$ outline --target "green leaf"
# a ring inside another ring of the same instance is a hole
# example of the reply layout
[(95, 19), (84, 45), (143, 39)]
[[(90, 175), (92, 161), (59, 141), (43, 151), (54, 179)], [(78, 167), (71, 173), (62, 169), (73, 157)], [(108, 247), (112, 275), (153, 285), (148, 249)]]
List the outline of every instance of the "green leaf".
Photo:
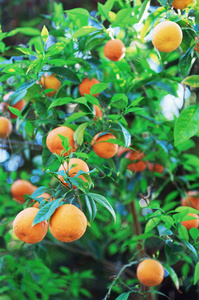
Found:
[(86, 100), (92, 104), (94, 104), (98, 106), (100, 106), (99, 100), (95, 97), (93, 95), (85, 94), (85, 96)]
[(44, 43), (44, 45), (47, 41), (49, 34), (48, 30), (45, 25), (44, 25), (41, 32), (41, 37)]
[(92, 95), (99, 93), (103, 91), (107, 88), (108, 88), (108, 84), (106, 83), (98, 83), (100, 84), (95, 84), (91, 87), (90, 92), (91, 96)]
[(108, 8), (104, 5), (98, 2), (98, 14), (100, 14), (102, 19), (102, 21), (104, 21), (109, 18), (109, 12)]
[(180, 225), (178, 229), (178, 231), (180, 238), (182, 238), (184, 240), (189, 241), (189, 236), (188, 231), (185, 227), (185, 226)]
[(57, 106), (61, 106), (69, 103), (73, 101), (73, 98), (69, 97), (65, 97), (63, 98), (59, 98), (54, 100), (50, 105), (48, 109), (48, 110), (52, 108), (53, 107)]
[(199, 278), (199, 263), (198, 261), (195, 267), (194, 276), (194, 285), (198, 282)]
[(40, 35), (40, 31), (38, 29), (30, 27), (23, 27), (21, 28), (17, 28), (16, 31), (22, 33), (26, 35), (32, 36), (36, 36)]
[(186, 76), (186, 75), (189, 71), (192, 65), (193, 61), (193, 53), (192, 48), (189, 48), (181, 58), (180, 56), (179, 64), (179, 68), (181, 73), (183, 77)]
[(83, 117), (89, 114), (85, 112), (76, 112), (78, 113), (73, 113), (72, 115), (68, 117), (65, 123), (68, 124), (66, 123), (71, 123), (73, 121)]
[(97, 31), (97, 29), (91, 26), (83, 26), (83, 27), (79, 29), (73, 34), (73, 38), (77, 38), (91, 33)]
[(124, 127), (122, 125), (119, 121), (118, 123), (120, 126), (121, 127), (124, 138), (125, 144), (125, 148), (129, 147), (131, 143), (131, 136), (127, 129)]
[(197, 105), (192, 105), (183, 110), (176, 121), (174, 129), (174, 138), (175, 146), (184, 142), (196, 134), (199, 129), (199, 106)]
[(143, 2), (139, 11), (139, 14), (138, 19), (141, 24), (142, 21), (142, 17), (143, 19), (145, 15), (148, 11), (150, 4), (150, 0), (144, 0), (144, 2)]
[(128, 300), (129, 296), (131, 292), (126, 292), (128, 293), (124, 293), (120, 295), (120, 296), (115, 299), (116, 300)]
[(48, 192), (49, 188), (44, 186), (42, 186), (38, 187), (31, 195), (31, 198), (34, 199), (41, 195), (42, 194)]
[(39, 210), (33, 221), (32, 226), (33, 226), (45, 220), (48, 220), (52, 215), (57, 208), (63, 204), (63, 201), (60, 200), (63, 198), (59, 198), (57, 199), (52, 201), (46, 204), (41, 208)]
[(126, 95), (122, 93), (117, 93), (119, 94), (115, 94), (111, 99), (110, 105), (119, 109), (123, 109), (126, 108), (126, 107), (128, 103), (128, 99)]
[(23, 53), (28, 55), (32, 55), (36, 56), (36, 53), (30, 49), (23, 47), (17, 47), (17, 51), (18, 50)]
[(166, 265), (164, 266), (169, 273), (170, 276), (172, 280), (175, 285), (176, 289), (179, 290), (179, 280), (177, 275), (173, 268), (169, 267), (171, 266)]
[(90, 194), (86, 195), (94, 199), (94, 201), (98, 203), (104, 207), (110, 212), (116, 222), (116, 217), (115, 212), (112, 207), (108, 201), (104, 196), (98, 194), (92, 193), (88, 193)]
[(199, 75), (193, 75), (186, 77), (182, 82), (182, 84), (185, 84), (196, 88), (199, 87)]
[(118, 26), (135, 25), (133, 24), (138, 23), (138, 21), (137, 17), (132, 15), (133, 11), (134, 11), (133, 9), (125, 8), (123, 9), (122, 9), (117, 13), (114, 23), (112, 25), (113, 27)]
[(93, 198), (90, 197), (90, 199), (86, 194), (85, 196), (85, 201), (88, 211), (89, 215), (89, 219), (92, 221), (93, 221), (95, 217), (97, 212), (97, 208), (95, 203), (93, 199)]
[(82, 145), (84, 138), (83, 139), (84, 133), (85, 128), (89, 125), (89, 122), (85, 122), (87, 123), (83, 123), (76, 129), (73, 137), (76, 144), (78, 145)]
[(73, 9), (64, 11), (68, 14), (71, 15), (75, 15), (77, 17), (82, 15), (85, 16), (89, 17), (89, 13), (86, 9), (82, 8), (75, 8)]
[(143, 232), (147, 233), (149, 232), (158, 225), (161, 220), (159, 219), (161, 218), (155, 217), (151, 219), (148, 219), (150, 220), (146, 223), (145, 227), (145, 231)]
[(192, 237), (195, 242), (196, 242), (196, 241), (199, 236), (199, 229), (193, 228), (192, 227), (189, 231), (190, 236)]
[(51, 72), (55, 74), (59, 75), (63, 77), (67, 80), (77, 84), (81, 83), (80, 82), (78, 76), (74, 72), (67, 68), (63, 67), (52, 67), (50, 68), (50, 72)]
[(8, 105), (9, 110), (14, 114), (18, 116), (20, 119), (24, 120), (23, 116), (22, 116), (20, 111), (17, 109), (13, 107), (9, 106)]
[(28, 136), (32, 139), (34, 138), (34, 127), (31, 121), (27, 121), (25, 125), (25, 129)]
[(59, 42), (49, 47), (47, 51), (48, 56), (51, 56), (59, 54), (66, 46), (66, 44), (64, 43)]
[(186, 246), (196, 257), (197, 258), (198, 258), (198, 254), (196, 250), (193, 246), (193, 245), (186, 241), (182, 239), (181, 240)]

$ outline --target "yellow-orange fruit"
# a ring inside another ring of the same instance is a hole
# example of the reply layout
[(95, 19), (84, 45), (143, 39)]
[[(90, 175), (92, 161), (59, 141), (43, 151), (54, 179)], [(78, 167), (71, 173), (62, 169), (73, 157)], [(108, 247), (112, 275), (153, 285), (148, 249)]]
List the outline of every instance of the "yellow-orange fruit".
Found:
[(185, 226), (187, 230), (190, 230), (192, 228), (198, 228), (199, 224), (199, 219), (197, 214), (193, 213), (188, 213), (188, 216), (194, 217), (195, 219), (184, 221), (181, 222), (181, 225)]
[(106, 158), (112, 158), (118, 151), (118, 146), (119, 145), (108, 142), (109, 139), (116, 139), (116, 138), (113, 134), (109, 133), (99, 136), (99, 135), (103, 133), (101, 132), (97, 134), (96, 134), (93, 139), (91, 143), (92, 147), (93, 145), (93, 150), (99, 157)]
[(176, 23), (172, 21), (164, 21), (160, 23), (152, 30), (152, 43), (157, 50), (164, 52), (169, 52), (173, 51), (179, 47), (182, 41), (183, 36), (182, 31), (179, 25)]
[(11, 194), (14, 200), (19, 203), (23, 204), (25, 202), (24, 197), (25, 194), (30, 195), (38, 188), (29, 182), (30, 181), (19, 179), (15, 181), (14, 181), (11, 187)]
[(192, 0), (173, 0), (172, 5), (171, 3), (172, 7), (173, 7), (177, 9), (180, 9), (181, 10), (185, 8), (191, 3), (194, 1)]
[(72, 152), (76, 151), (77, 147), (76, 146), (73, 138), (74, 132), (75, 131), (70, 128), (65, 126), (61, 126), (54, 129), (49, 132), (46, 140), (46, 144), (48, 148), (52, 153), (57, 153), (59, 156), (64, 149), (63, 147), (61, 138), (58, 135), (58, 134), (63, 136), (67, 138), (69, 142), (70, 148), (68, 152), (63, 153), (64, 156), (68, 156)]
[(164, 172), (164, 166), (160, 165), (162, 164), (156, 163), (149, 163), (148, 161), (147, 166), (149, 170), (149, 171), (153, 172), (160, 173), (160, 174)]
[(48, 228), (48, 224), (46, 220), (43, 221), (33, 226), (32, 225), (34, 219), (39, 209), (34, 207), (30, 207), (21, 211), (16, 217), (13, 223), (13, 230), (15, 235), (21, 240), (26, 243), (30, 244), (34, 244), (39, 242), (44, 239), (47, 233)]
[(97, 120), (97, 118), (102, 118), (103, 117), (103, 113), (99, 106), (95, 105), (93, 105), (95, 117), (94, 116), (94, 120)]
[(1, 116), (0, 117), (0, 138), (6, 138), (11, 134), (12, 130), (13, 126), (12, 128), (12, 124), (8, 118)]
[[(90, 90), (93, 85), (101, 83), (95, 78), (93, 78), (90, 80), (89, 78), (85, 78), (85, 80), (84, 78), (79, 86), (79, 92), (81, 96), (84, 96), (86, 94), (90, 94)], [(93, 96), (97, 97), (100, 94), (98, 93), (94, 94)]]
[(78, 208), (75, 206), (71, 204), (64, 204), (56, 209), (56, 210), (52, 216), (50, 222), (49, 229), (52, 235), (58, 240), (64, 242), (71, 242), (77, 240), (82, 237), (86, 230), (87, 226), (87, 221), (86, 217), (82, 211)]
[(41, 77), (40, 83), (43, 87), (43, 89), (52, 89), (54, 90), (46, 94), (47, 96), (51, 97), (55, 95), (57, 91), (61, 86), (61, 82), (52, 74), (50, 76), (47, 74), (46, 74)]
[[(74, 177), (80, 170), (86, 173), (90, 172), (89, 171), (89, 168), (85, 161), (84, 161), (81, 159), (75, 158), (71, 158), (68, 163), (67, 161), (64, 162), (64, 166), (63, 164), (60, 166), (58, 171), (63, 171), (61, 170), (68, 171), (68, 176), (70, 177)], [(58, 174), (58, 178), (65, 184), (63, 185), (69, 186), (69, 184), (65, 182), (63, 176), (59, 175)], [(81, 175), (77, 177), (80, 178), (86, 182), (85, 176)], [(73, 188), (76, 189), (77, 187), (73, 185)], [(73, 165), (75, 166), (72, 166)]]
[(104, 47), (104, 53), (106, 57), (112, 61), (118, 61), (124, 58), (125, 54), (125, 47), (122, 41), (118, 39), (113, 39), (115, 40), (110, 40), (107, 42), (106, 43)]
[(195, 39), (197, 43), (195, 45), (194, 49), (198, 54), (199, 52), (199, 46), (198, 37), (195, 37)]
[[(20, 100), (16, 103), (13, 105), (10, 106), (13, 107), (19, 110), (19, 111), (23, 111), (22, 110), (25, 105), (25, 101), (26, 100), (22, 99)], [(4, 95), (3, 100), (8, 102), (4, 102), (3, 105), (3, 107), (4, 105), (7, 109), (9, 105), (10, 105), (8, 100), (10, 95), (14, 92), (12, 91)], [(17, 117), (17, 115), (16, 115), (10, 111), (9, 110), (10, 118), (12, 119), (16, 119)]]
[(143, 285), (151, 287), (152, 286), (156, 286), (160, 284), (163, 281), (164, 277), (164, 269), (161, 263), (153, 259), (146, 259), (142, 261), (141, 261), (138, 266), (137, 269), (137, 277), (140, 283), (144, 284)]
[(197, 191), (188, 191), (187, 194), (186, 198), (182, 198), (181, 201), (181, 205), (184, 206), (189, 206), (194, 208), (198, 210), (199, 210), (199, 192)]
[[(45, 201), (46, 199), (48, 201), (51, 196), (49, 193), (43, 193), (36, 198), (38, 198), (43, 197)], [(39, 204), (41, 203), (37, 202), (35, 203), (34, 203), (33, 207), (39, 208)], [(50, 201), (54, 200), (55, 199), (51, 198)]]

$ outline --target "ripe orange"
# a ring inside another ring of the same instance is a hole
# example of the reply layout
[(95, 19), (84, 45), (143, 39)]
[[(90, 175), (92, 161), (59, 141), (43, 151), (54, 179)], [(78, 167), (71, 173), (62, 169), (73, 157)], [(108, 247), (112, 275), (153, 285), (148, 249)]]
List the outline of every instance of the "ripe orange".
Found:
[(12, 128), (12, 124), (8, 118), (1, 116), (0, 117), (0, 138), (6, 138), (11, 134), (12, 130), (13, 126)]
[(173, 0), (172, 5), (171, 3), (172, 7), (173, 7), (177, 9), (180, 9), (181, 10), (185, 8), (191, 3), (194, 1), (192, 0)]
[[(13, 107), (19, 110), (19, 111), (23, 111), (22, 110), (25, 105), (25, 101), (26, 100), (22, 99), (20, 100), (16, 103), (13, 105), (10, 106), (12, 107)], [(13, 91), (10, 92), (4, 95), (3, 100), (6, 101), (7, 101), (9, 97), (13, 92)], [(17, 115), (13, 114), (10, 110), (9, 115), (10, 113), (10, 118), (12, 119), (16, 119), (17, 117)], [(10, 101), (2, 103), (4, 104), (7, 109), (9, 104), (10, 105), (9, 102)]]
[(199, 224), (199, 219), (197, 214), (193, 213), (188, 213), (188, 216), (194, 217), (195, 219), (184, 221), (181, 222), (181, 225), (185, 226), (187, 230), (190, 230), (192, 228), (198, 228)]
[[(93, 85), (101, 83), (95, 78), (92, 78), (90, 81), (89, 78), (86, 78), (84, 79), (83, 80), (79, 86), (79, 94), (80, 92), (81, 96), (84, 96), (84, 94), (90, 94), (90, 90)], [(98, 93), (94, 94), (93, 96), (97, 97), (100, 94)]]
[(82, 237), (86, 230), (87, 226), (87, 221), (86, 217), (82, 211), (78, 208), (72, 204), (64, 204), (56, 209), (56, 210), (52, 216), (50, 222), (49, 229), (52, 235), (58, 240), (64, 242), (71, 242), (77, 240), (81, 237)]
[(124, 58), (125, 54), (125, 47), (122, 41), (118, 39), (113, 39), (115, 40), (110, 40), (107, 42), (106, 43), (104, 47), (104, 53), (106, 57), (112, 61), (118, 61)]
[(19, 203), (23, 204), (25, 202), (24, 197), (25, 194), (30, 195), (37, 189), (37, 187), (30, 183), (30, 182), (26, 180), (19, 179), (15, 181), (14, 182), (11, 187), (11, 194), (14, 200)]
[(46, 94), (47, 96), (51, 97), (55, 95), (57, 91), (61, 86), (61, 82), (52, 74), (49, 76), (48, 74), (44, 74), (41, 78), (40, 83), (43, 87), (43, 89), (52, 89), (54, 90)]
[(197, 191), (188, 191), (187, 194), (186, 198), (182, 198), (181, 201), (181, 205), (184, 206), (189, 206), (194, 208), (198, 210), (199, 210), (199, 195), (198, 197), (199, 192)]
[(146, 259), (142, 261), (141, 261), (138, 266), (137, 269), (137, 277), (138, 279), (143, 285), (151, 287), (152, 286), (156, 286), (160, 284), (163, 281), (164, 277), (164, 269), (161, 263), (153, 259)]
[(142, 161), (142, 158), (146, 155), (142, 152), (137, 150), (130, 150), (125, 156), (125, 158), (129, 159), (132, 162), (127, 166), (127, 170), (128, 169), (134, 172), (141, 172), (145, 170), (147, 166), (147, 163), (144, 161)]
[(109, 133), (99, 136), (99, 135), (103, 133), (101, 132), (97, 134), (96, 134), (93, 139), (91, 143), (92, 147), (93, 145), (93, 150), (99, 157), (106, 158), (111, 158), (117, 153), (118, 149), (118, 146), (119, 145), (108, 142), (109, 139), (116, 139), (116, 138), (113, 134)]
[(150, 172), (153, 172), (160, 173), (160, 174), (164, 172), (164, 166), (160, 165), (162, 164), (156, 163), (152, 163), (148, 162), (147, 165), (148, 168)]
[(99, 106), (95, 105), (93, 105), (94, 111), (94, 113), (96, 117), (94, 117), (95, 122), (98, 118), (102, 118), (103, 117), (103, 113)]
[(43, 221), (33, 226), (32, 227), (32, 223), (39, 209), (34, 207), (30, 207), (21, 211), (16, 217), (13, 223), (13, 230), (15, 235), (21, 240), (26, 243), (30, 244), (34, 244), (40, 242), (46, 236), (48, 228), (48, 224), (46, 220)]
[[(71, 158), (68, 163), (66, 160), (64, 163), (65, 164), (60, 166), (58, 171), (63, 171), (61, 170), (68, 171), (68, 176), (70, 177), (74, 177), (81, 169), (84, 172), (88, 173), (89, 172), (89, 168), (87, 164), (83, 160), (76, 158)], [(58, 174), (58, 178), (65, 184), (63, 185), (69, 186), (69, 184), (65, 182), (63, 176), (59, 175)], [(81, 175), (77, 177), (80, 178), (86, 182), (85, 176)], [(76, 189), (77, 187), (73, 185), (73, 188)], [(77, 165), (75, 166), (71, 167), (73, 166), (71, 165)]]
[(176, 23), (172, 21), (164, 21), (160, 23), (152, 30), (152, 43), (157, 50), (164, 52), (170, 52), (178, 48), (180, 45), (182, 41), (183, 36), (182, 31), (179, 25)]
[[(45, 198), (43, 199), (48, 201), (51, 196), (49, 193), (42, 193), (39, 197), (38, 195), (39, 199), (41, 197)], [(39, 208), (39, 204), (41, 203), (37, 202), (35, 203), (34, 203), (33, 207)], [(53, 200), (51, 197), (51, 202)]]
[(62, 155), (67, 156), (70, 154), (70, 153), (76, 151), (77, 147), (76, 146), (73, 138), (74, 132), (75, 131), (70, 128), (65, 126), (61, 126), (54, 129), (49, 132), (46, 140), (46, 144), (48, 148), (52, 153), (56, 153), (60, 155), (61, 153), (64, 149), (62, 143), (62, 141), (58, 135), (59, 134), (65, 136), (63, 137), (68, 137), (70, 147), (71, 147), (68, 152), (66, 152)]

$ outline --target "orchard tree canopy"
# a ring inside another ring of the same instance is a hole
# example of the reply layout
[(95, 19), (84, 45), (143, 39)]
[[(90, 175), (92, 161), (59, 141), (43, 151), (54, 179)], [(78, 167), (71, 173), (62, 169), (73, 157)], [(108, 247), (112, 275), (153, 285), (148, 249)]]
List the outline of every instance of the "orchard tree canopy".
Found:
[(199, 275), (199, 127), (199, 5), (198, 0), (140, 1), (108, 0), (104, 3), (97, 2), (93, 11), (86, 6), (66, 8), (64, 3), (55, 2), (33, 18), (12, 23), (13, 28), (6, 31), (3, 23), (0, 32), (0, 180), (1, 223), (0, 238), (0, 300), (19, 299), (82, 300), (180, 299), (196, 298)]

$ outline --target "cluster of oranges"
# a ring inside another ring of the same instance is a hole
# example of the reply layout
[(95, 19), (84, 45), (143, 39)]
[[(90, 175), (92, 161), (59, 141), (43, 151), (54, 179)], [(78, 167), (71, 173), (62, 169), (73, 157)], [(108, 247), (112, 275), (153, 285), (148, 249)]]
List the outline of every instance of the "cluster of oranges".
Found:
[(126, 168), (134, 172), (141, 172), (145, 170), (147, 167), (150, 172), (154, 172), (162, 174), (164, 171), (164, 166), (158, 163), (153, 163), (143, 160), (143, 159), (145, 156), (145, 154), (139, 150), (132, 150), (128, 148), (124, 148), (123, 146), (120, 146), (118, 150), (117, 156), (119, 157), (121, 155), (126, 152), (125, 157), (126, 159), (130, 160), (130, 162)]
[[(71, 204), (64, 204), (57, 208), (54, 213), (49, 223), (49, 229), (52, 235), (58, 240), (64, 242), (70, 242), (74, 241), (78, 239), (85, 233), (87, 226), (87, 221), (86, 217), (82, 211), (77, 207)], [(29, 207), (21, 211), (16, 217), (13, 223), (13, 230), (16, 236), (25, 243), (34, 244), (39, 242), (46, 236), (48, 228), (48, 222), (45, 220), (33, 226), (32, 225), (33, 221), (39, 210), (39, 202), (35, 202), (32, 207)], [(30, 195), (38, 188), (26, 180), (18, 179), (12, 184), (11, 189), (11, 194), (14, 200), (19, 203), (23, 204), (25, 202), (24, 197), (25, 194)], [(43, 197), (45, 201), (50, 201), (54, 200), (49, 193), (42, 193), (39, 197)]]
[[(193, 208), (199, 210), (199, 196), (197, 191), (188, 191), (186, 195), (186, 197), (181, 199), (181, 205), (184, 206), (192, 207)], [(192, 228), (198, 228), (199, 226), (199, 219), (197, 214), (195, 213), (188, 213), (187, 217), (188, 219), (188, 220), (180, 222), (182, 223), (180, 224), (184, 226), (188, 229), (186, 230), (190, 230)]]

